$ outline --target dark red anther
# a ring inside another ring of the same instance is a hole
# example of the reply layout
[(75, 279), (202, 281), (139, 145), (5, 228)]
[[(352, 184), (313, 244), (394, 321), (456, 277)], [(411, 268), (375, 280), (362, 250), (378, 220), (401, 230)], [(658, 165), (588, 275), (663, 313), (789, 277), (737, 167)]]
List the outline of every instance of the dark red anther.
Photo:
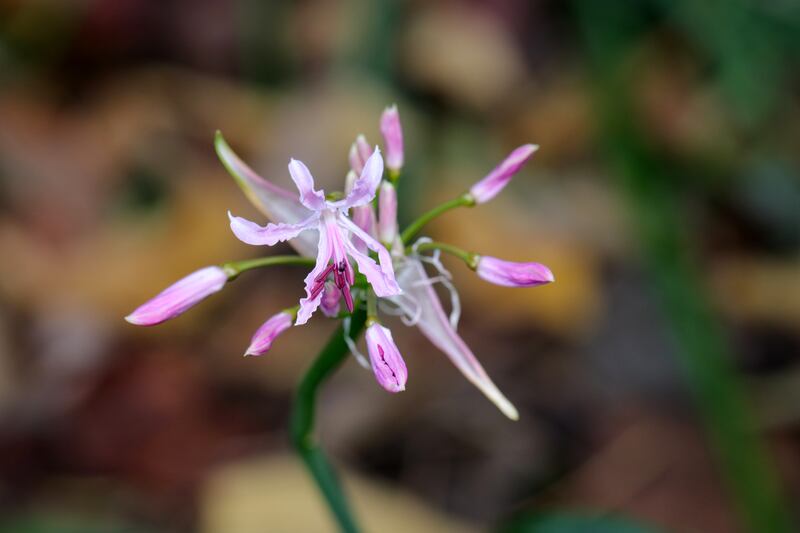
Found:
[(334, 268), (334, 264), (332, 263), (328, 265), (328, 266), (325, 270), (316, 277), (314, 281), (319, 283), (320, 282), (324, 281), (325, 279), (328, 275)]
[(310, 299), (314, 299), (315, 298), (323, 291), (324, 287), (324, 282), (317, 282), (311, 290)]
[(344, 285), (344, 286), (341, 290), (347, 308), (350, 313), (352, 313), (354, 308), (353, 299), (348, 285)]

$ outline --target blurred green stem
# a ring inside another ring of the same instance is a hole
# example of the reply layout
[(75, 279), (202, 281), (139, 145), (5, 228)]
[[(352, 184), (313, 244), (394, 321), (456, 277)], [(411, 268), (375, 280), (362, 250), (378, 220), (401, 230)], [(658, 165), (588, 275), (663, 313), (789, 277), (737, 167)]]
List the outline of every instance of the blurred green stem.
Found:
[(221, 265), (230, 280), (234, 279), (243, 272), (251, 269), (279, 265), (307, 265), (312, 266), (316, 263), (314, 258), (309, 258), (297, 255), (287, 255), (283, 256), (271, 256), (233, 262), (229, 262)]
[(454, 245), (446, 243), (433, 241), (429, 242), (424, 242), (407, 248), (405, 252), (410, 253), (414, 251), (421, 252), (429, 250), (440, 250), (450, 254), (463, 260), (469, 268), (473, 269), (477, 268), (477, 254), (464, 250)]
[[(315, 439), (313, 434), (317, 393), (320, 386), (342, 363), (350, 352), (344, 339), (345, 333), (343, 327), (339, 327), (305, 374), (296, 391), (290, 425), (291, 441), (312, 475), (342, 531), (348, 533), (355, 533), (359, 531), (358, 527), (349, 508), (347, 500), (335, 472)], [(365, 324), (367, 314), (362, 310), (356, 310), (352, 316), (349, 333), (354, 338), (360, 334)]]
[(444, 203), (434, 208), (422, 215), (408, 226), (401, 234), (401, 239), (403, 244), (407, 244), (427, 223), (448, 211), (455, 208), (464, 206), (471, 207), (475, 205), (475, 200), (468, 193)]
[(595, 92), (599, 133), (623, 194), (628, 203), (633, 227), (637, 229), (645, 261), (677, 341), (677, 351), (718, 459), (718, 463), (748, 529), (756, 533), (780, 533), (792, 531), (791, 520), (784, 507), (773, 468), (768, 459), (746, 400), (743, 386), (730, 361), (729, 351), (716, 319), (709, 307), (694, 259), (689, 252), (692, 248), (677, 194), (675, 175), (669, 172), (668, 163), (657, 156), (636, 123), (631, 103), (636, 101), (629, 91), (634, 84), (632, 62), (647, 26), (646, 15), (636, 11), (632, 4), (609, 2), (602, 0), (576, 0), (575, 4), (587, 43)]

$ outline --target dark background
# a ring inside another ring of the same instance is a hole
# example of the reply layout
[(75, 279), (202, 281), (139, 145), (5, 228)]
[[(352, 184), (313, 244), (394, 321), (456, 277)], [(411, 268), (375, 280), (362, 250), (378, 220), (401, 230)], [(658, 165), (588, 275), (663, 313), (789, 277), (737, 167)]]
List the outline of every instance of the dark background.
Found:
[[(477, 209), (452, 212), (429, 227), (427, 234), (481, 253), (548, 264), (558, 281), (546, 287), (519, 291), (488, 285), (457, 262), (449, 263), (463, 300), (462, 334), (522, 416), (510, 423), (415, 330), (391, 323), (410, 375), (406, 393), (388, 396), (352, 361), (323, 389), (319, 421), (321, 439), (345, 478), (359, 516), (369, 531), (476, 531), (497, 528), (534, 513), (618, 514), (667, 531), (744, 532), (751, 480), (777, 478), (784, 509), (796, 515), (800, 493), (800, 37), (800, 3), (791, 0), (489, 1), (398, 1), (0, 0), (0, 530), (12, 532), (119, 531), (332, 532), (332, 522), (286, 442), (291, 390), (334, 325), (319, 318), (282, 336), (267, 356), (247, 359), (240, 356), (257, 325), (301, 296), (303, 269), (283, 267), (249, 273), (181, 318), (154, 329), (136, 329), (121, 318), (166, 285), (197, 268), (261, 253), (237, 241), (228, 229), (226, 209), (262, 222), (213, 154), (213, 132), (220, 128), (236, 151), (267, 177), (286, 185), (288, 157), (304, 160), (327, 190), (342, 187), (348, 147), (358, 132), (378, 143), (377, 121), (383, 106), (398, 103), (405, 131), (407, 169), (401, 183), (401, 219), (406, 222), (478, 180), (515, 146), (532, 141), (542, 148), (499, 198)], [(753, 441), (738, 436), (737, 428), (756, 429), (764, 439), (765, 464), (753, 459)]]

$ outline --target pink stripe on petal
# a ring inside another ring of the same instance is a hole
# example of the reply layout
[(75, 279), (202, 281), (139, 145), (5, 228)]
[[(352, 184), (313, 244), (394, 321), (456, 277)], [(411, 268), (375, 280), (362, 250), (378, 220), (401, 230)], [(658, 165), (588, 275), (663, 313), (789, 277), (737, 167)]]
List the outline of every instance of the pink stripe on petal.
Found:
[(314, 213), (307, 219), (297, 224), (289, 224), (281, 223), (277, 224), (271, 223), (264, 227), (241, 217), (234, 216), (228, 211), (231, 229), (238, 239), (248, 244), (255, 245), (266, 245), (271, 246), (277, 243), (296, 237), (303, 231), (316, 228), (319, 217), (318, 213)]
[(302, 325), (306, 323), (320, 304), (324, 291), (319, 291), (314, 294), (314, 288), (318, 283), (317, 278), (328, 268), (328, 264), (331, 258), (331, 252), (329, 238), (324, 224), (319, 224), (319, 241), (316, 266), (309, 273), (304, 280), (306, 293), (306, 297), (301, 299), (295, 325)]
[(176, 317), (212, 294), (222, 289), (227, 280), (227, 275), (221, 267), (211, 266), (199, 270), (183, 278), (170, 286), (138, 308), (124, 319), (132, 324), (142, 326), (152, 326)]
[(325, 199), (324, 192), (318, 191), (314, 188), (314, 179), (306, 165), (296, 159), (291, 159), (288, 168), (293, 181), (297, 187), (300, 194), (300, 202), (306, 207), (314, 211), (319, 211), (325, 207)]
[(399, 294), (401, 290), (395, 278), (391, 256), (384, 246), (357, 226), (344, 215), (340, 215), (338, 219), (339, 225), (359, 238), (372, 250), (378, 254), (380, 267), (368, 256), (358, 251), (352, 243), (348, 243), (350, 254), (359, 266), (359, 270), (365, 275), (375, 291), (376, 295), (380, 297), (386, 297)]

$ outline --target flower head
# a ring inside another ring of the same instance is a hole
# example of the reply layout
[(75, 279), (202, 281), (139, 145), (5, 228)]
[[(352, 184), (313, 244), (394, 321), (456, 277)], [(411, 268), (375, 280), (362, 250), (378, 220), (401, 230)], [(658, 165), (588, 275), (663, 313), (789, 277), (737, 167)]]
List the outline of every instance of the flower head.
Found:
[(500, 193), (513, 177), (538, 148), (538, 145), (527, 144), (517, 148), (513, 151), (495, 168), (485, 177), (480, 181), (472, 186), (470, 190), (471, 195), (478, 204), (484, 203), (490, 200)]
[[(229, 214), (231, 229), (240, 240), (251, 245), (271, 245), (296, 237), (307, 230), (318, 230), (317, 264), (305, 279), (306, 297), (300, 300), (300, 308), (297, 314), (296, 325), (305, 324), (320, 304), (326, 279), (331, 275), (337, 287), (341, 292), (348, 310), (353, 311), (353, 303), (350, 288), (354, 283), (354, 270), (350, 260), (354, 260), (359, 270), (367, 279), (378, 296), (388, 296), (400, 293), (400, 289), (396, 282), (390, 255), (381, 244), (349, 219), (346, 214), (349, 209), (368, 204), (374, 198), (383, 173), (383, 160), (377, 146), (350, 191), (343, 199), (334, 201), (327, 200), (323, 191), (315, 189), (313, 176), (301, 161), (291, 160), (289, 164), (289, 172), (299, 192), (299, 201), (307, 211), (306, 218), (297, 223), (271, 223), (263, 227), (246, 219)], [(354, 245), (350, 236), (356, 236), (379, 257), (378, 263)]]
[(178, 316), (210, 295), (222, 289), (228, 278), (227, 274), (220, 266), (209, 266), (201, 269), (181, 279), (164, 290), (156, 296), (139, 307), (124, 319), (133, 325), (148, 326), (156, 325)]
[(384, 138), (387, 157), (386, 158), (386, 166), (390, 171), (397, 172), (402, 168), (404, 161), (404, 145), (403, 134), (397, 106), (394, 105), (385, 109), (381, 117), (380, 124), (380, 129)]
[(389, 392), (396, 393), (404, 390), (407, 379), (407, 369), (404, 361), (394, 341), (390, 330), (375, 321), (367, 329), (365, 336), (371, 365), (376, 379), (381, 386)]
[(246, 356), (255, 355), (253, 356), (262, 355), (270, 349), (273, 341), (282, 333), (286, 330), (291, 327), (293, 320), (293, 313), (287, 311), (283, 311), (268, 319), (265, 323), (260, 326), (254, 334), (248, 347), (244, 355)]
[(539, 263), (531, 262), (511, 262), (488, 256), (479, 256), (477, 260), (476, 274), (483, 279), (495, 284), (510, 287), (532, 287), (553, 282), (555, 278), (549, 268)]

